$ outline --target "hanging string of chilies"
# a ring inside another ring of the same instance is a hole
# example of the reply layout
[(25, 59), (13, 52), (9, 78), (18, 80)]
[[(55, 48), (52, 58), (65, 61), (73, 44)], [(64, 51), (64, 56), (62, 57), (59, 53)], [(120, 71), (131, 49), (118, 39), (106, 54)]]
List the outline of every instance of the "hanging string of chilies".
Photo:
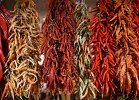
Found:
[(116, 73), (116, 69), (115, 65), (116, 65), (115, 57), (116, 47), (115, 42), (115, 38), (112, 27), (111, 28), (111, 24), (109, 21), (113, 16), (114, 15), (113, 10), (113, 1), (111, 0), (99, 0), (96, 7), (94, 11), (94, 14), (92, 18), (91, 19), (92, 38), (91, 40), (90, 38), (91, 49), (90, 47), (91, 57), (91, 66), (92, 66), (91, 70), (94, 74), (94, 76), (92, 79), (94, 82), (96, 86), (99, 90), (102, 96), (102, 98), (105, 96), (109, 96), (116, 93), (117, 88), (116, 79), (117, 81)]
[(43, 70), (43, 74), (44, 82), (48, 83), (47, 84), (47, 90), (50, 90), (51, 94), (53, 95), (57, 92), (61, 91), (67, 93), (72, 93), (74, 88), (74, 84), (76, 80), (76, 74), (74, 56), (74, 50), (75, 30), (74, 11), (75, 5), (73, 1), (74, 0), (50, 0), (48, 13), (46, 17), (46, 19), (42, 27), (43, 32), (45, 36), (45, 41), (43, 45), (43, 49), (44, 55), (45, 56), (42, 68)]
[(133, 17), (135, 13), (133, 13), (133, 11), (134, 7), (132, 6), (133, 2), (129, 0), (118, 0), (116, 3), (114, 10), (115, 15), (114, 16), (110, 21), (113, 23), (114, 23), (113, 26), (115, 30), (114, 29), (114, 33), (116, 37), (116, 42), (117, 50), (115, 54), (117, 66), (117, 75), (119, 76), (120, 82), (120, 89), (123, 95), (129, 96), (130, 98), (134, 97), (133, 98), (137, 96), (139, 89), (139, 78), (137, 69), (139, 68), (138, 66), (139, 64), (139, 52), (138, 35), (134, 32), (138, 32), (135, 30), (138, 25), (136, 22), (138, 20), (134, 21), (134, 17)]
[(5, 67), (9, 70), (5, 73), (7, 73), (7, 85), (5, 86), (5, 90), (2, 97), (2, 100), (5, 95), (6, 94), (10, 92), (11, 95), (14, 100), (15, 98), (16, 95), (22, 99), (22, 97), (30, 98), (31, 95), (34, 96), (34, 99), (38, 99), (38, 95), (40, 92), (41, 87), (40, 86), (39, 81), (40, 83), (40, 67), (38, 66), (39, 54), (39, 43), (38, 38), (40, 33), (39, 26), (39, 22), (38, 15), (35, 9), (35, 5), (33, 1), (34, 0), (19, 0), (16, 3), (15, 7), (14, 5), (14, 16), (11, 21), (11, 25), (9, 29), (10, 35), (9, 40), (9, 44), (10, 50), (9, 52), (7, 61)]
[[(76, 2), (75, 13), (76, 29), (75, 33), (76, 33), (74, 45), (75, 49), (76, 68), (78, 72), (79, 76), (78, 74), (79, 80), (79, 87), (78, 92), (79, 90), (79, 95), (80, 99), (82, 99), (87, 96), (89, 95), (87, 94), (93, 95), (94, 98), (96, 98), (96, 92), (97, 88), (96, 87), (91, 80), (92, 77), (94, 76), (93, 73), (90, 72), (90, 53), (89, 46), (87, 44), (89, 41), (91, 34), (90, 30), (89, 29), (89, 23), (90, 25), (89, 21), (87, 9), (87, 5), (85, 4), (85, 0), (78, 0), (80, 1)], [(90, 90), (91, 92), (91, 93), (89, 92)]]

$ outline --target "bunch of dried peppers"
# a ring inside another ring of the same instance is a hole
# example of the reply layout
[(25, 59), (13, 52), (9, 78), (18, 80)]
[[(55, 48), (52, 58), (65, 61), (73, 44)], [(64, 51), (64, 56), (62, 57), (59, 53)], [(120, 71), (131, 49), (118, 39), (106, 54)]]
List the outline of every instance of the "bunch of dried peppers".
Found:
[[(94, 73), (95, 79), (93, 79), (94, 82), (98, 89), (101, 90), (103, 97), (105, 91), (106, 96), (111, 95), (111, 89), (115, 95), (115, 91), (118, 91), (119, 86), (122, 93), (127, 96), (131, 94), (131, 97), (136, 97), (138, 93), (139, 89), (138, 68), (139, 70), (139, 45), (138, 38), (139, 40), (138, 29), (138, 24), (139, 20), (138, 13), (138, 8), (139, 2), (136, 0), (121, 0), (113, 1), (109, 0), (105, 1), (99, 0), (97, 8), (95, 9), (96, 13), (93, 17), (91, 21), (92, 25), (91, 27), (92, 29), (92, 40), (90, 40), (91, 45), (92, 43), (91, 51), (92, 57), (91, 61), (92, 65), (92, 72)], [(117, 82), (121, 83), (120, 84), (116, 85)]]
[(17, 96), (21, 98), (23, 97), (30, 98), (30, 95), (33, 95), (35, 99), (37, 99), (39, 92), (41, 88), (40, 87), (39, 80), (40, 82), (40, 68), (38, 64), (39, 56), (39, 42), (38, 38), (40, 33), (39, 24), (39, 20), (38, 15), (35, 8), (35, 4), (34, 4), (33, 0), (19, 0), (16, 3), (15, 7), (14, 5), (14, 14), (15, 14), (11, 21), (11, 25), (9, 29), (10, 34), (9, 41), (9, 48), (10, 50), (8, 54), (8, 58), (5, 66), (7, 69), (7, 71), (5, 72), (7, 76), (7, 84), (5, 87), (5, 89), (2, 98), (7, 94), (10, 92), (11, 95), (14, 100), (16, 95)]
[(101, 93), (102, 97), (105, 95), (106, 96), (110, 96), (111, 94), (115, 94), (117, 89), (116, 82), (117, 79), (116, 74), (116, 65), (115, 56), (116, 48), (115, 41), (115, 36), (113, 32), (113, 27), (112, 29), (110, 20), (113, 16), (114, 15), (113, 10), (113, 1), (111, 0), (99, 0), (96, 7), (93, 11), (94, 12), (94, 16), (91, 19), (92, 39), (91, 37), (89, 45), (90, 43), (91, 47), (90, 45), (91, 61), (91, 70), (94, 75), (94, 76), (92, 79), (92, 80)]
[[(99, 91), (102, 97), (106, 96), (110, 96), (114, 94), (120, 90), (123, 94), (123, 95), (135, 97), (138, 95), (139, 87), (139, 27), (139, 0), (99, 0), (96, 7), (93, 12), (96, 12), (93, 16), (90, 21), (88, 17), (87, 7), (84, 0), (80, 0), (75, 4), (74, 0), (50, 0), (49, 6), (49, 10), (47, 14), (45, 22), (43, 23), (42, 30), (44, 34), (45, 40), (42, 46), (42, 51), (45, 57), (43, 63), (42, 67), (44, 82), (48, 83), (47, 84), (47, 88), (53, 96), (57, 92), (73, 93), (76, 85), (79, 94), (79, 98), (82, 99), (91, 95), (95, 98), (99, 95), (95, 93)], [(10, 12), (0, 5), (0, 81), (2, 78), (2, 66), (5, 65), (7, 82), (2, 98), (10, 92), (13, 99), (15, 99), (15, 96), (30, 98), (30, 95), (33, 95), (36, 100), (40, 91), (40, 76), (41, 72), (40, 68), (38, 64), (39, 56), (39, 45), (41, 45), (39, 41), (40, 35), (38, 14), (37, 14), (33, 0), (18, 0), (14, 8), (14, 12), (15, 16), (11, 19), (11, 25), (9, 29), (9, 33), (8, 35), (9, 16), (12, 17)], [(8, 53), (8, 57), (7, 62), (5, 58)], [(9, 48), (8, 45), (8, 39), (9, 41)]]
[(44, 60), (43, 65), (42, 67), (44, 80), (47, 84), (47, 89), (50, 90), (51, 94), (53, 95), (57, 92), (61, 91), (67, 93), (72, 93), (73, 91), (75, 80), (77, 75), (76, 74), (74, 56), (74, 51), (75, 29), (74, 12), (74, 8), (75, 4), (74, 4), (73, 0), (50, 0), (48, 13), (46, 17), (46, 19), (42, 27), (43, 32), (45, 36), (45, 40), (43, 45), (42, 48), (45, 57)]
[[(139, 69), (139, 49), (138, 36), (136, 32), (136, 28), (138, 24), (136, 23), (137, 21), (137, 16), (134, 16), (136, 12), (133, 12), (134, 7), (132, 5), (133, 3), (129, 0), (118, 0), (115, 5), (114, 12), (115, 13), (114, 17), (110, 20), (113, 24), (114, 30), (115, 28), (114, 33), (116, 37), (116, 43), (117, 49), (115, 55), (117, 68), (117, 74), (119, 78), (120, 84), (120, 88), (123, 95), (128, 95), (130, 94), (135, 97), (136, 96), (137, 96), (139, 89), (139, 78), (138, 73), (139, 75), (138, 67)], [(135, 19), (136, 21), (133, 20)], [(132, 0), (134, 1), (136, 0)]]
[(97, 89), (96, 87), (90, 79), (94, 76), (92, 72), (90, 72), (90, 52), (88, 43), (90, 38), (91, 33), (89, 29), (90, 27), (88, 26), (90, 26), (87, 9), (87, 5), (85, 4), (85, 0), (81, 0), (76, 3), (75, 12), (76, 29), (76, 33), (74, 45), (75, 49), (75, 53), (76, 67), (78, 73), (79, 81), (79, 91), (78, 89), (79, 93), (80, 99), (84, 99), (82, 98), (86, 97), (90, 92), (93, 93), (89, 95), (93, 95), (94, 98), (96, 98), (96, 93), (95, 93)]

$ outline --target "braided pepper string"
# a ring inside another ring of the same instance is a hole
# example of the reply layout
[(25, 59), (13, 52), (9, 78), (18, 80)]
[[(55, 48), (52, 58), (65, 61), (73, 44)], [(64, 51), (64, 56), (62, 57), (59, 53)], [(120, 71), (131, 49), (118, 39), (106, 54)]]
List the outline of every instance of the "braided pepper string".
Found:
[(103, 96), (109, 96), (116, 93), (117, 88), (116, 83), (117, 78), (116, 75), (116, 66), (115, 68), (116, 62), (114, 56), (116, 50), (115, 41), (115, 37), (113, 33), (113, 27), (112, 29), (111, 24), (109, 21), (112, 17), (114, 15), (113, 10), (113, 4), (112, 0), (99, 0), (97, 4), (97, 6), (94, 10), (95, 14), (94, 15), (91, 19), (92, 38), (90, 41), (91, 47), (90, 46), (91, 60), (91, 64), (92, 68), (91, 71), (93, 72), (94, 76), (92, 79), (93, 82), (94, 80), (94, 83), (99, 90), (103, 99)]
[(36, 38), (38, 38), (40, 33), (39, 26), (39, 20), (38, 15), (35, 8), (35, 4), (34, 4), (33, 0), (18, 0), (14, 7), (14, 14), (15, 14), (11, 21), (11, 25), (9, 29), (10, 35), (9, 40), (9, 44), (10, 50), (8, 55), (8, 59), (5, 67), (8, 69), (7, 74), (7, 81), (8, 81), (3, 94), (2, 98), (8, 93), (10, 92), (13, 99), (15, 99), (15, 96), (19, 96), (21, 99), (23, 96), (29, 99), (30, 95), (33, 95), (35, 99), (37, 99), (39, 92), (41, 88), (39, 83), (40, 73), (40, 68), (38, 64), (39, 56), (39, 40)]
[(76, 74), (74, 58), (74, 48), (75, 33), (74, 35), (75, 30), (74, 13), (74, 2), (71, 0), (50, 0), (49, 5), (49, 10), (45, 21), (42, 27), (43, 32), (45, 36), (45, 41), (42, 48), (43, 51), (45, 56), (42, 68), (43, 70), (43, 77), (45, 81), (47, 84), (47, 89), (50, 90), (51, 94), (53, 95), (57, 92), (61, 91), (67, 93), (72, 93), (73, 91), (75, 80), (77, 75)]
[[(88, 95), (90, 93), (91, 96), (92, 94), (95, 99), (96, 97), (96, 93), (94, 92), (98, 89), (96, 87), (90, 79), (91, 78), (93, 73), (90, 73), (90, 55), (89, 46), (87, 44), (89, 41), (91, 33), (89, 29), (89, 21), (87, 9), (87, 5), (86, 5), (84, 0), (81, 0), (81, 2), (77, 2), (76, 4), (75, 11), (76, 29), (76, 39), (74, 43), (75, 49), (76, 69), (77, 67), (79, 79), (80, 84), (79, 82), (79, 91), (78, 89), (79, 93), (80, 99), (82, 99)], [(91, 92), (91, 93), (89, 92), (90, 90)]]
[(115, 54), (117, 66), (118, 67), (117, 72), (117, 74), (120, 80), (120, 87), (122, 94), (127, 96), (130, 95), (133, 97), (137, 96), (139, 89), (139, 84), (138, 73), (137, 69), (139, 61), (139, 45), (137, 40), (137, 36), (134, 30), (134, 28), (136, 24), (134, 24), (134, 18), (132, 12), (133, 14), (132, 2), (129, 0), (119, 0), (115, 2), (115, 9), (114, 13), (115, 13), (114, 17), (110, 20), (114, 23), (113, 26), (115, 30), (114, 32), (116, 36), (116, 42), (117, 50)]

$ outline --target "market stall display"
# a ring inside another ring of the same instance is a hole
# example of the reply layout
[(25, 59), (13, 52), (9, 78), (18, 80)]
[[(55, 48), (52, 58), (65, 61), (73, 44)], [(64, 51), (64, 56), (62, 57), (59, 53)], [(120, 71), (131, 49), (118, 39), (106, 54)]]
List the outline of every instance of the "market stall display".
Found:
[[(101, 100), (134, 100), (138, 99), (139, 93), (139, 0), (98, 0), (95, 7), (89, 8), (87, 4), (88, 0), (50, 0), (45, 2), (49, 4), (49, 9), (45, 12), (46, 14), (45, 18), (42, 17), (45, 8), (39, 9), (37, 13), (35, 2), (34, 0), (17, 0), (12, 2), (16, 2), (12, 13), (2, 5), (0, 0), (0, 88), (0, 100), (21, 100), (43, 100), (44, 98), (41, 94), (46, 96), (46, 100), (50, 99), (63, 100), (94, 100), (92, 99)], [(38, 6), (43, 4), (36, 3)], [(40, 14), (41, 21), (38, 14)]]

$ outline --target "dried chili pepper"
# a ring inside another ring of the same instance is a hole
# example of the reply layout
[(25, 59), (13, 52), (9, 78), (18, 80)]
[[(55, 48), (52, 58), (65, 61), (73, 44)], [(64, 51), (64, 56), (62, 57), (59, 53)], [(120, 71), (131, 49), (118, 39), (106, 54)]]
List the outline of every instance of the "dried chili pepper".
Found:
[(47, 89), (50, 90), (51, 94), (54, 95), (55, 93), (56, 92), (61, 91), (67, 93), (71, 93), (73, 92), (74, 84), (76, 76), (75, 64), (74, 59), (74, 44), (75, 36), (74, 31), (75, 33), (75, 28), (74, 14), (73, 9), (74, 11), (74, 2), (71, 0), (50, 0), (49, 6), (49, 10), (45, 21), (42, 27), (43, 32), (45, 36), (45, 41), (42, 48), (43, 51), (45, 56), (42, 69), (43, 69), (43, 77), (45, 81), (47, 84)]
[[(117, 66), (118, 67), (117, 72), (117, 74), (120, 80), (120, 88), (123, 95), (130, 95), (135, 96), (138, 94), (139, 88), (138, 70), (139, 54), (139, 49), (138, 36), (136, 32), (135, 28), (137, 24), (137, 20), (134, 13), (135, 13), (133, 9), (134, 9), (132, 5), (133, 3), (129, 0), (118, 0), (115, 2), (114, 11), (115, 15), (114, 16), (111, 20), (112, 23), (113, 21), (114, 32), (116, 36), (116, 43), (117, 49), (115, 54)], [(135, 18), (136, 22), (134, 20)]]
[[(1, 29), (0, 30), (0, 70), (1, 68), (0, 73), (0, 81), (2, 78), (2, 72), (3, 74), (2, 69), (2, 65), (5, 65), (5, 57), (3, 51), (3, 46), (2, 48), (3, 44), (2, 46), (2, 40), (3, 36), (2, 35), (3, 33), (2, 32), (6, 32), (4, 34), (8, 35), (7, 34), (7, 26), (5, 21), (1, 15), (0, 17), (0, 23), (2, 24), (0, 24), (2, 27), (6, 27)], [(4, 31), (2, 31), (2, 30), (3, 30)], [(7, 45), (8, 45), (8, 44), (7, 43)]]
[(87, 96), (90, 92), (88, 91), (91, 91), (91, 96), (92, 94), (95, 99), (96, 97), (96, 92), (97, 88), (96, 87), (90, 79), (91, 79), (93, 72), (91, 75), (90, 70), (90, 56), (89, 45), (86, 44), (89, 42), (89, 41), (91, 33), (89, 29), (90, 24), (89, 21), (87, 9), (87, 5), (86, 5), (84, 0), (83, 0), (76, 2), (75, 12), (76, 28), (76, 35), (75, 39), (76, 38), (74, 43), (75, 49), (76, 68), (77, 68), (79, 75), (78, 73), (79, 81), (79, 91), (78, 89), (79, 93), (80, 99), (82, 99)]
[(8, 54), (8, 59), (5, 66), (7, 69), (6, 73), (7, 83), (5, 87), (5, 89), (3, 93), (2, 100), (5, 95), (5, 94), (10, 93), (13, 99), (15, 99), (15, 96), (19, 96), (21, 99), (23, 96), (29, 99), (30, 95), (33, 95), (35, 99), (37, 99), (39, 92), (41, 88), (39, 83), (40, 79), (40, 68), (38, 64), (39, 56), (39, 40), (36, 38), (38, 38), (40, 33), (39, 26), (39, 20), (38, 15), (36, 11), (34, 2), (31, 0), (19, 0), (21, 1), (17, 1), (15, 6), (14, 9), (14, 14), (15, 14), (11, 21), (11, 24), (9, 29), (10, 35), (9, 40), (9, 44), (10, 50)]
[(97, 6), (94, 11), (95, 11), (95, 13), (93, 17), (92, 16), (91, 21), (92, 39), (90, 40), (91, 48), (90, 46), (91, 58), (91, 63), (92, 69), (90, 70), (94, 73), (94, 77), (92, 79), (94, 82), (96, 86), (99, 90), (101, 93), (103, 98), (104, 95), (109, 96), (116, 93), (117, 87), (116, 83), (115, 83), (117, 79), (116, 74), (116, 66), (115, 68), (116, 63), (114, 55), (116, 50), (115, 41), (115, 37), (113, 33), (113, 29), (111, 26), (111, 22), (109, 21), (113, 16), (114, 15), (113, 10), (113, 1), (111, 0), (99, 0), (97, 4)]

